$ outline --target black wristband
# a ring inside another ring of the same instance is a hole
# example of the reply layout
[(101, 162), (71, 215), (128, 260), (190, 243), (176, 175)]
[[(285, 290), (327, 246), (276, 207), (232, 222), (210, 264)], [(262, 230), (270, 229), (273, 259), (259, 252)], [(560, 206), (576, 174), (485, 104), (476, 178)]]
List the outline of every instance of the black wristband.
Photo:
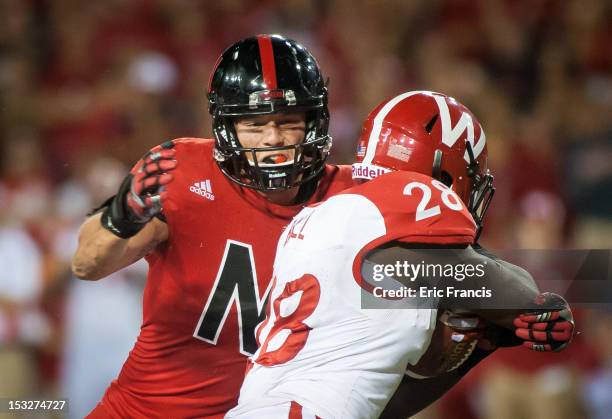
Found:
[(117, 194), (112, 199), (107, 207), (103, 211), (101, 219), (101, 225), (106, 229), (115, 235), (123, 239), (127, 239), (134, 236), (144, 228), (147, 222), (141, 222), (136, 220), (129, 209), (126, 208), (126, 197), (129, 192), (133, 175), (129, 174), (122, 183)]
[(523, 340), (519, 338), (515, 335), (514, 330), (504, 328), (499, 326), (489, 325), (486, 329), (483, 337), (493, 343), (497, 347), (513, 347), (518, 346), (522, 344)]

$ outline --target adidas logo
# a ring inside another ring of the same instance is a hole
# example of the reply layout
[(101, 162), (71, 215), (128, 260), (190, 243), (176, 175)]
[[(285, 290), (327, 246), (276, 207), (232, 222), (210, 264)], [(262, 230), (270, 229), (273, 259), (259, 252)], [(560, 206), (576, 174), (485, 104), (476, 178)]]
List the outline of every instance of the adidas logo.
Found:
[(210, 200), (214, 200), (216, 198), (212, 192), (210, 180), (203, 180), (205, 181), (196, 182), (191, 186), (189, 188), (190, 191), (195, 193)]

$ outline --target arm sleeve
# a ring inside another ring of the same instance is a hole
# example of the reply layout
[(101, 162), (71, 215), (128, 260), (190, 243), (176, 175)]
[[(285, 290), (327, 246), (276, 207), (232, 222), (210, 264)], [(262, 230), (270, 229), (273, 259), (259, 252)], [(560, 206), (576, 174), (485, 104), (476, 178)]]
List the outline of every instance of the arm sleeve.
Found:
[[(421, 269), (418, 275), (409, 269), (391, 270), (393, 275), (386, 275), (381, 284), (386, 282), (400, 283), (404, 286), (413, 289), (417, 294), (418, 308), (435, 308), (475, 314), (494, 324), (511, 329), (513, 318), (531, 308), (539, 292), (531, 276), (523, 269), (500, 259), (495, 259), (483, 252), (476, 251), (472, 246), (454, 248), (427, 244), (393, 242), (370, 251), (365, 257), (361, 267), (361, 274), (367, 282), (373, 282), (374, 266), (414, 266)], [(424, 297), (420, 292), (421, 289), (435, 289), (442, 291), (440, 295)], [(480, 266), (483, 276), (474, 275), (470, 277), (466, 275), (468, 265), (475, 267), (471, 272), (476, 273)], [(458, 276), (456, 272), (463, 272), (462, 276)]]

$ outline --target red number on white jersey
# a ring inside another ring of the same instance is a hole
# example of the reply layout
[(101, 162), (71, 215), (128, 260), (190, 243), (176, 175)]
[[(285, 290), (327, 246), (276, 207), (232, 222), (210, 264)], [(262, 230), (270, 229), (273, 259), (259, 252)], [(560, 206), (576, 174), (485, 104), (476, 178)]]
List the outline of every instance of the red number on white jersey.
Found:
[[(282, 293), (272, 302), (273, 311), (275, 318), (275, 322), (260, 349), (260, 354), (255, 362), (261, 365), (270, 366), (285, 363), (294, 358), (305, 345), (311, 328), (302, 322), (313, 313), (319, 301), (320, 295), (320, 286), (318, 280), (312, 275), (306, 274), (301, 277), (286, 284)], [(298, 305), (292, 313), (285, 317), (281, 316), (280, 310), (281, 302), (301, 291), (302, 293)], [(289, 333), (283, 344), (277, 349), (268, 352), (268, 347), (272, 339), (285, 329)]]

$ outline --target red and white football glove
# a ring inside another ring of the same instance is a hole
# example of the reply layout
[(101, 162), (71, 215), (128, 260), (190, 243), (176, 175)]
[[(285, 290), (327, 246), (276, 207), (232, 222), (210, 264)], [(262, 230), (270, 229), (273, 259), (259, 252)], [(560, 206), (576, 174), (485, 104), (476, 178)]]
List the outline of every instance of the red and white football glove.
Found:
[(165, 186), (173, 180), (173, 176), (170, 172), (177, 167), (173, 142), (167, 142), (150, 150), (137, 163), (121, 184), (118, 192), (112, 199), (103, 212), (101, 220), (103, 227), (120, 237), (125, 239), (136, 235), (151, 219), (162, 211), (162, 203), (167, 194)]
[(173, 178), (172, 173), (167, 173), (177, 168), (177, 163), (175, 159), (175, 151), (171, 145), (164, 147), (165, 145), (158, 146), (146, 153), (131, 171), (130, 191), (126, 196), (126, 202), (128, 207), (139, 221), (146, 222), (159, 213), (162, 208), (161, 203), (167, 194), (165, 187)]
[(567, 302), (559, 295), (552, 293), (541, 293), (536, 300), (536, 304), (542, 306), (542, 310), (522, 314), (515, 318), (513, 322), (516, 328), (515, 335), (519, 338), (523, 340), (522, 345), (534, 351), (549, 352), (558, 352), (566, 348), (573, 338), (575, 326), (571, 310)]

